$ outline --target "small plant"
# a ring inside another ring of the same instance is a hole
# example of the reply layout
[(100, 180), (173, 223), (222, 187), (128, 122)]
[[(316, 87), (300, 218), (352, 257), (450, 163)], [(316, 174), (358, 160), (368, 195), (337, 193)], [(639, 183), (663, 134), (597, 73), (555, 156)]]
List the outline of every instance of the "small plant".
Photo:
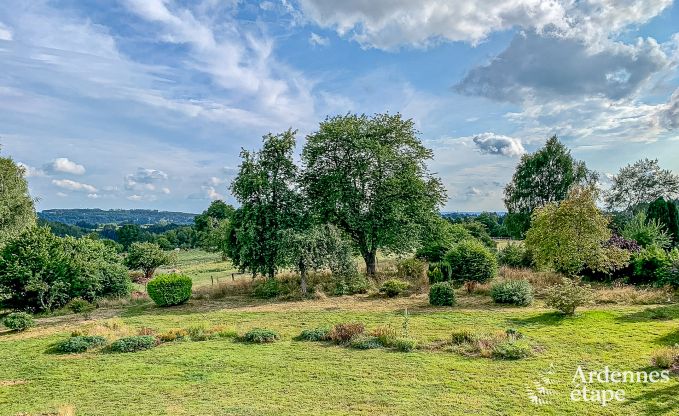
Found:
[(492, 357), (497, 359), (514, 360), (525, 358), (532, 355), (532, 349), (530, 345), (523, 341), (508, 341), (499, 343), (492, 348)]
[(523, 338), (523, 334), (517, 330), (513, 328), (508, 328), (505, 332), (507, 335), (509, 339), (514, 340), (522, 339)]
[(472, 343), (478, 341), (479, 337), (476, 333), (470, 330), (459, 330), (461, 331), (456, 331), (451, 334), (451, 340), (452, 344), (456, 345), (460, 345), (466, 343)]
[(419, 280), (425, 277), (427, 269), (426, 263), (418, 259), (413, 258), (409, 259), (405, 259), (398, 262), (397, 267), (397, 274), (400, 279), (404, 279)]
[(380, 348), (383, 346), (377, 337), (361, 334), (351, 338), (349, 343), (350, 347), (356, 349), (363, 349), (361, 350), (369, 349), (373, 349)]
[(111, 352), (122, 353), (135, 352), (150, 349), (157, 345), (157, 341), (155, 337), (148, 335), (143, 335), (139, 336), (132, 336), (121, 338), (115, 341), (108, 347)]
[(197, 324), (189, 327), (186, 331), (189, 338), (193, 341), (205, 341), (214, 338), (214, 333), (208, 328), (206, 324)]
[(330, 339), (329, 336), (331, 329), (326, 327), (318, 327), (320, 328), (308, 329), (304, 329), (301, 333), (296, 339), (303, 341), (326, 341)]
[(442, 272), (438, 266), (428, 272), (428, 276), (430, 284), (433, 284), (444, 281), (444, 277)]
[(566, 315), (573, 315), (577, 307), (585, 305), (591, 302), (593, 298), (593, 291), (587, 286), (581, 286), (569, 279), (565, 279), (563, 283), (555, 286), (547, 290), (545, 304), (549, 307), (556, 309)]
[(365, 276), (364, 276), (357, 273), (352, 275), (338, 278), (331, 293), (334, 296), (338, 296), (351, 295), (361, 293), (366, 293), (370, 287), (370, 283)]
[(393, 347), (397, 350), (401, 352), (409, 352), (413, 351), (416, 347), (417, 345), (417, 341), (413, 339), (405, 338), (397, 338), (394, 342)]
[(188, 338), (189, 334), (187, 330), (179, 328), (171, 329), (169, 331), (162, 333), (158, 335), (158, 339), (163, 342), (167, 342), (180, 341)]
[(409, 315), (408, 310), (409, 309), (405, 308), (404, 311), (402, 327), (402, 334), (404, 338), (408, 338), (409, 336)]
[(97, 307), (89, 302), (81, 298), (74, 298), (66, 304), (66, 308), (72, 312), (76, 314), (82, 313), (83, 314), (87, 314), (93, 311)]
[(350, 339), (357, 335), (362, 334), (365, 330), (365, 325), (359, 322), (349, 322), (347, 323), (342, 323), (336, 324), (330, 332), (329, 336), (330, 340), (334, 342), (339, 344), (349, 342)]
[(280, 339), (279, 334), (274, 331), (269, 329), (265, 329), (255, 328), (245, 333), (241, 340), (250, 343), (272, 343)]
[(56, 351), (66, 354), (75, 353), (80, 353), (88, 351), (88, 350), (106, 345), (107, 341), (105, 337), (101, 336), (72, 336), (72, 337), (57, 344)]
[(651, 363), (656, 367), (663, 369), (669, 369), (675, 366), (679, 366), (679, 346), (673, 346), (675, 347), (664, 348), (655, 352), (651, 359)]
[(439, 282), (431, 285), (429, 293), (429, 304), (436, 306), (451, 306), (455, 305), (456, 301), (456, 297), (454, 289), (452, 283), (448, 282)]
[(389, 279), (383, 283), (378, 292), (384, 294), (390, 298), (396, 297), (404, 293), (410, 287), (410, 283), (402, 280), (396, 279)]
[(253, 289), (252, 295), (257, 298), (264, 299), (271, 299), (281, 295), (282, 291), (280, 283), (274, 279), (266, 279), (266, 280), (257, 284)]
[(396, 330), (390, 326), (381, 326), (374, 329), (370, 332), (370, 336), (377, 338), (381, 345), (386, 347), (390, 347), (394, 345), (397, 338), (398, 338), (398, 334)]
[(493, 284), (490, 291), (490, 295), (495, 303), (515, 305), (518, 306), (529, 306), (533, 301), (533, 289), (531, 284), (525, 280), (509, 280)]
[(19, 332), (24, 331), (29, 328), (35, 326), (35, 321), (33, 317), (29, 314), (25, 312), (15, 312), (9, 314), (4, 318), (3, 322), (4, 326), (11, 330)]
[(191, 298), (192, 281), (190, 277), (182, 274), (174, 273), (169, 274), (160, 274), (147, 283), (147, 288), (148, 294), (157, 305), (163, 307), (178, 305), (186, 302)]

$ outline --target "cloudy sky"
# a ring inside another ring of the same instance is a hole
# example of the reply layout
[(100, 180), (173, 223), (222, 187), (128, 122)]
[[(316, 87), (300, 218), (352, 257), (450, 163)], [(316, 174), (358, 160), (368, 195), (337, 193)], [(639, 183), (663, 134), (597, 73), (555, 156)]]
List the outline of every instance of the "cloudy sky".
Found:
[(555, 133), (589, 166), (605, 174), (642, 157), (659, 158), (662, 166), (679, 172), (679, 7), (670, 0), (417, 0), (272, 0), (257, 2), (230, 0), (179, 1), (167, 0), (75, 1), (0, 1), (0, 141), (2, 152), (25, 166), (33, 196), (39, 199), (38, 208), (151, 208), (200, 212), (215, 198), (231, 199), (226, 188), (238, 164), (239, 148), (257, 149), (263, 134), (292, 127), (299, 130), (298, 146), (327, 114), (397, 112), (415, 120), (422, 138), (437, 155), (429, 166), (443, 178), (449, 197), (445, 210), (503, 210), (502, 191), (522, 153), (533, 151)]

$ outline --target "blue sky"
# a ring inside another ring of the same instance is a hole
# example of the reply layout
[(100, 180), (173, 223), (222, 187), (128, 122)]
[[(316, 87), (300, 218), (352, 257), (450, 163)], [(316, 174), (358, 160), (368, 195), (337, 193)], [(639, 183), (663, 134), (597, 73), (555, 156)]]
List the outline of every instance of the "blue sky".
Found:
[(522, 153), (535, 150), (555, 133), (589, 166), (605, 176), (642, 157), (659, 158), (662, 166), (679, 172), (679, 9), (671, 0), (482, 0), (474, 2), (446, 0), (346, 0), (193, 1), (133, 0), (99, 2), (6, 0), (0, 3), (0, 138), (3, 152), (24, 165), (39, 209), (88, 207), (111, 208), (151, 208), (200, 212), (216, 197), (233, 202), (227, 187), (237, 167), (239, 148), (257, 149), (264, 133), (298, 128), (298, 152), (306, 137), (328, 114), (398, 112), (415, 120), (424, 142), (436, 153), (429, 167), (441, 176), (450, 196), (444, 210), (503, 210), (502, 191)]

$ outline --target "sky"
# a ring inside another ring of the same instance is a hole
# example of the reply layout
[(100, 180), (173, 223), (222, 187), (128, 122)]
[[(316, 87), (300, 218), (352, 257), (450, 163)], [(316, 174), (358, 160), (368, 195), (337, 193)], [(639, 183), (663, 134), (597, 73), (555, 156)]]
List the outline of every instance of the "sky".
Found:
[(258, 149), (264, 134), (297, 128), (297, 156), (306, 138), (329, 114), (398, 112), (414, 120), (424, 144), (435, 152), (428, 166), (441, 177), (449, 195), (444, 211), (503, 211), (502, 192), (522, 154), (533, 152), (555, 133), (572, 151), (573, 155), (606, 178), (639, 158), (659, 158), (661, 166), (679, 172), (679, 6), (670, 0), (418, 0), (344, 0), (190, 1), (158, 0), (84, 1), (2, 0), (0, 12), (0, 155), (12, 157), (24, 167), (37, 208), (144, 208), (201, 213), (215, 198), (235, 203), (227, 188), (238, 168), (240, 148)]

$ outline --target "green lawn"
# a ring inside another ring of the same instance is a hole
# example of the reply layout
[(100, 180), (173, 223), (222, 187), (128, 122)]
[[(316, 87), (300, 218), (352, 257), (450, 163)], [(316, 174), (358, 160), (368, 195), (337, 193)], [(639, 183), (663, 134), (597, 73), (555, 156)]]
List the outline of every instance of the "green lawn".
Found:
[[(219, 301), (192, 301), (187, 305), (162, 310), (147, 302), (116, 309), (99, 309), (90, 320), (71, 315), (42, 318), (38, 327), (21, 334), (0, 333), (0, 415), (39, 414), (66, 409), (77, 415), (293, 415), (305, 414), (426, 415), (513, 415), (540, 414), (607, 415), (676, 414), (679, 404), (679, 382), (675, 374), (669, 382), (652, 384), (596, 385), (603, 389), (625, 389), (626, 402), (601, 405), (570, 401), (571, 380), (579, 364), (586, 369), (648, 370), (652, 350), (679, 342), (679, 306), (612, 306), (586, 310), (574, 318), (563, 318), (540, 307), (504, 308), (492, 305), (487, 297), (461, 295), (459, 307), (435, 308), (428, 306), (425, 294), (388, 300), (360, 296), (297, 302), (268, 302), (233, 296)], [(401, 329), (404, 307), (410, 311), (409, 332), (422, 343), (448, 338), (452, 331), (467, 328), (489, 330), (519, 329), (540, 351), (535, 357), (514, 361), (466, 357), (453, 352), (421, 351), (402, 353), (385, 350), (357, 350), (321, 343), (293, 341), (302, 329), (352, 320), (364, 321), (368, 328), (388, 324)], [(165, 344), (148, 351), (125, 354), (94, 352), (76, 355), (56, 355), (45, 352), (57, 341), (67, 338), (74, 329), (117, 316), (134, 332), (144, 326), (159, 331), (198, 324), (221, 325), (242, 333), (251, 328), (264, 327), (280, 331), (283, 340), (271, 345), (245, 345), (230, 339)], [(195, 265), (184, 263), (182, 269), (191, 271), (199, 284), (209, 284), (209, 274), (231, 277), (229, 272), (205, 272), (216, 267), (214, 256), (202, 254), (209, 262), (204, 264), (194, 252)], [(548, 404), (532, 405), (528, 393), (552, 365), (554, 370)], [(663, 315), (648, 312), (663, 309)]]

